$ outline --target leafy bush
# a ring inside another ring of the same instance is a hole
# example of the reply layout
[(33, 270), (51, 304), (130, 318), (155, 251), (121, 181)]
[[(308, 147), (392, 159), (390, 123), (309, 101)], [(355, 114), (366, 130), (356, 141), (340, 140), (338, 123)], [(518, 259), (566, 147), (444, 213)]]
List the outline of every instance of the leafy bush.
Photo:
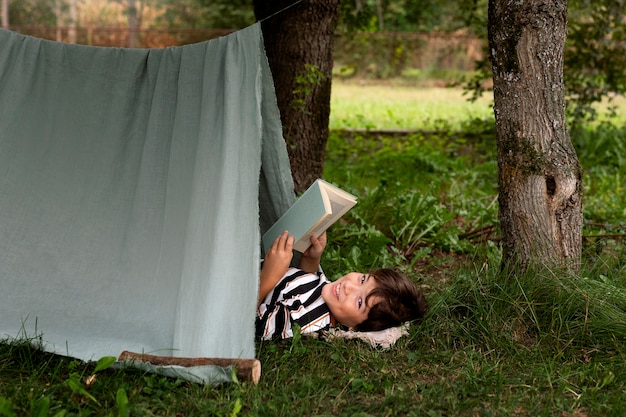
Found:
[(626, 126), (617, 126), (609, 122), (604, 121), (597, 125), (584, 128), (577, 128), (572, 133), (572, 138), (580, 160), (584, 167), (589, 169), (601, 166), (615, 168), (619, 170), (626, 170)]
[[(329, 140), (325, 169), (326, 178), (348, 188), (359, 197), (359, 204), (352, 210), (343, 223), (334, 227), (330, 234), (330, 242), (325, 265), (339, 265), (344, 258), (348, 269), (365, 270), (378, 266), (397, 267), (410, 270), (416, 262), (426, 259), (435, 251), (464, 253), (476, 251), (474, 243), (466, 237), (485, 227), (495, 231), (497, 205), (495, 203), (497, 192), (495, 157), (486, 159), (489, 152), (493, 153), (491, 132), (485, 133), (484, 125), (479, 123), (472, 125), (468, 124), (468, 135), (461, 136), (442, 125), (442, 129), (436, 132), (389, 136), (333, 132)], [(483, 148), (484, 152), (474, 152), (474, 146)]]

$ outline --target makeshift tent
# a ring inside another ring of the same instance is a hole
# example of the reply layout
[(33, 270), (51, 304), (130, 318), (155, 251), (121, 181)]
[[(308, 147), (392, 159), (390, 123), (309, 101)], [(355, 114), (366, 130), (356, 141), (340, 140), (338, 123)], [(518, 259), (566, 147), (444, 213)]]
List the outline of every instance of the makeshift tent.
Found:
[[(258, 280), (261, 234), (294, 200), (293, 186), (271, 77), (259, 23), (225, 37), (199, 44), (163, 49), (125, 49), (68, 45), (0, 30), (0, 274), (0, 339), (34, 337), (49, 351), (90, 361), (127, 350), (165, 356), (230, 358), (254, 358), (254, 325)], [(209, 370), (198, 378), (204, 381), (220, 380), (222, 372)]]

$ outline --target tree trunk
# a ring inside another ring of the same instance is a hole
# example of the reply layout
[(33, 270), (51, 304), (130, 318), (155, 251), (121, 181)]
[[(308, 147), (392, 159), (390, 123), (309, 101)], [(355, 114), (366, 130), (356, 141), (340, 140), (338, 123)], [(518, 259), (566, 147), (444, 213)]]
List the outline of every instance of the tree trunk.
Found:
[(55, 40), (58, 42), (62, 42), (62, 19), (61, 4), (61, 0), (55, 0), (55, 15), (56, 33)]
[(503, 267), (518, 266), (524, 269), (533, 264), (545, 266), (569, 265), (578, 268), (582, 241), (582, 175), (580, 166), (566, 127), (563, 75), (563, 54), (567, 25), (567, 0), (531, 0), (527, 1), (489, 0), (489, 38), (494, 86), (494, 107), (498, 153), (499, 215), (501, 225), (503, 252)]
[(293, 0), (254, 0), (255, 16), (261, 21), (266, 51), (273, 76), (283, 128), (283, 132), (287, 145), (296, 192), (304, 191), (315, 179), (322, 177), (326, 143), (329, 133), (330, 99), (332, 76), (334, 33), (337, 24), (339, 0), (311, 0), (294, 4)]
[(127, 48), (133, 48), (137, 47), (138, 41), (138, 36), (139, 28), (137, 14), (137, 9), (135, 0), (128, 0), (128, 31)]
[(9, 0), (1, 0), (1, 20), (2, 28), (7, 29), (9, 28)]
[(78, 18), (77, 7), (77, 0), (70, 0), (70, 21), (68, 31), (68, 43), (75, 44), (77, 41), (77, 22)]

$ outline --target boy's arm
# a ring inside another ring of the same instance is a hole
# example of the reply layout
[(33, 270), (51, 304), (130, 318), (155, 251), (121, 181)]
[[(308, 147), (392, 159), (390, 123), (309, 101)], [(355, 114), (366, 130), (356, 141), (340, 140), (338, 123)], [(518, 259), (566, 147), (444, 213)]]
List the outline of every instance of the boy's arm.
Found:
[(260, 274), (260, 278), (259, 297), (257, 303), (257, 308), (266, 296), (276, 285), (288, 270), (293, 254), (293, 249), (294, 237), (289, 235), (286, 230), (275, 240), (266, 254)]
[(326, 234), (325, 232), (318, 238), (312, 236), (310, 237), (311, 245), (302, 255), (299, 265), (299, 268), (306, 272), (313, 273), (317, 273), (319, 269), (320, 264), (320, 260), (327, 241)]

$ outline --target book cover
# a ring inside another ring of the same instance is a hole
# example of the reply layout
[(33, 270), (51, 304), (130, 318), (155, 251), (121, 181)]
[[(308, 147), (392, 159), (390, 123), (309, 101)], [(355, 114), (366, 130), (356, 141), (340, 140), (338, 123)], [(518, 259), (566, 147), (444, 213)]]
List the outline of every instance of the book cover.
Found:
[(323, 180), (317, 179), (263, 236), (262, 240), (265, 253), (270, 248), (276, 237), (286, 230), (295, 237), (294, 249), (303, 253), (310, 245), (310, 235), (319, 236), (356, 204), (357, 200), (355, 196)]

